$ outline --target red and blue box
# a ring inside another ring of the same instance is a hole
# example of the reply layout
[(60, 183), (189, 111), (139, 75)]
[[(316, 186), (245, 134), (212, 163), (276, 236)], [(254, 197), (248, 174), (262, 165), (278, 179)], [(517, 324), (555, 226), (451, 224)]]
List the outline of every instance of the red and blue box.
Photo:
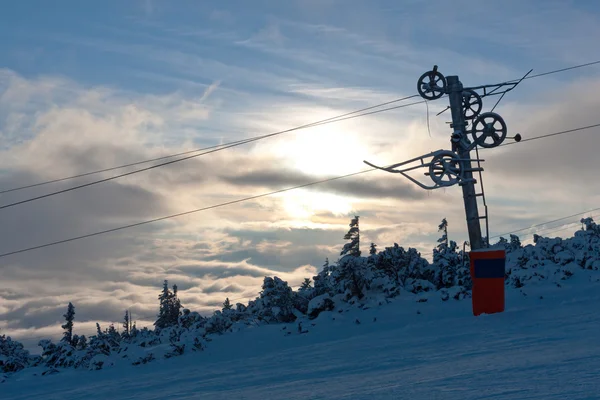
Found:
[(476, 317), (481, 314), (489, 314), (501, 312), (505, 311), (505, 272), (506, 254), (504, 250), (496, 250), (482, 249), (469, 252), (470, 262), (470, 271), (473, 284), (472, 293), (472, 301), (473, 313)]

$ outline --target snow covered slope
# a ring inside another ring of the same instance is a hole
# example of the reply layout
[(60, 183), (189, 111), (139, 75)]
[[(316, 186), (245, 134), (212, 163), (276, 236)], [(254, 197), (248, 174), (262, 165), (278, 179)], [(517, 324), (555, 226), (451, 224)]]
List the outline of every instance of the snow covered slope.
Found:
[(426, 302), (416, 302), (423, 296), (403, 295), (382, 306), (377, 303), (365, 310), (350, 308), (322, 313), (316, 320), (302, 320), (304, 333), (298, 333), (298, 323), (260, 326), (213, 338), (206, 350), (169, 359), (161, 359), (146, 365), (117, 367), (100, 371), (64, 370), (57, 374), (41, 377), (32, 375), (41, 371), (35, 368), (26, 369), (0, 385), (0, 399), (163, 399), (167, 398), (246, 399), (469, 399), (493, 398), (514, 399), (594, 399), (600, 397), (600, 343), (597, 338), (600, 327), (600, 291), (599, 272), (581, 271), (559, 287), (549, 281), (519, 289), (508, 289), (506, 313), (472, 317), (469, 300), (442, 302), (436, 293)]

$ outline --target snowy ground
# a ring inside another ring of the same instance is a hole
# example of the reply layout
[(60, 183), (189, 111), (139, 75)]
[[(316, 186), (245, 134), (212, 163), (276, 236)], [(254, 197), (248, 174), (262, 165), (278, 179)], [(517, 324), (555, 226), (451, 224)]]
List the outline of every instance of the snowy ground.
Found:
[(140, 366), (91, 372), (67, 370), (51, 376), (31, 376), (35, 370), (15, 376), (0, 386), (0, 399), (163, 399), (167, 398), (248, 399), (468, 399), (496, 398), (513, 399), (600, 399), (600, 282), (591, 283), (586, 273), (580, 273), (558, 288), (549, 283), (533, 288), (525, 287), (526, 297), (517, 290), (509, 291), (505, 313), (474, 318), (470, 311), (470, 300), (460, 301), (416, 303), (414, 296), (402, 296), (392, 303), (364, 310), (324, 313), (316, 320), (303, 324), (310, 332), (299, 335), (296, 324), (259, 327), (215, 338), (206, 351)]

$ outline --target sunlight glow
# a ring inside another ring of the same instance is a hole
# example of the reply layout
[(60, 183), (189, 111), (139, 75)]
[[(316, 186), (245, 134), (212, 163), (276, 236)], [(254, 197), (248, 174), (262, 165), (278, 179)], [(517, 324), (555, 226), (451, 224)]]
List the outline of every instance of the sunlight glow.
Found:
[(277, 153), (289, 160), (290, 166), (303, 172), (308, 175), (330, 176), (346, 174), (357, 171), (365, 167), (363, 161), (369, 153), (365, 143), (361, 141), (356, 133), (340, 130), (333, 126), (316, 127), (298, 134), (292, 139), (280, 143), (277, 149)]
[(284, 210), (288, 213), (291, 218), (308, 220), (314, 215), (320, 212), (328, 212), (337, 215), (346, 215), (352, 211), (352, 199), (332, 194), (314, 192), (307, 190), (300, 190), (291, 195), (284, 195)]

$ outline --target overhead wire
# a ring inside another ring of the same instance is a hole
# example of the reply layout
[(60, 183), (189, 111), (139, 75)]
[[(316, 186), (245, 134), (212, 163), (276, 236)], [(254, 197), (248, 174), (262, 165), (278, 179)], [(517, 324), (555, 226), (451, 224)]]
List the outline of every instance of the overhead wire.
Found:
[(520, 142), (509, 142), (501, 144), (496, 147), (500, 147), (508, 145), (514, 145), (514, 144), (526, 142), (551, 137), (574, 132), (593, 128), (600, 127), (600, 123), (595, 124), (582, 127), (566, 130), (553, 133), (524, 139), (520, 140)]
[(593, 209), (584, 211), (556, 219), (533, 225), (498, 235), (490, 237), (490, 239), (493, 239), (528, 230), (538, 227), (558, 222), (573, 218), (584, 214), (591, 213), (596, 211), (600, 211), (600, 208), (595, 208)]
[[(529, 79), (531, 79), (548, 75), (567, 71), (585, 67), (600, 64), (600, 60), (590, 62), (577, 65), (570, 67), (563, 68), (555, 70), (537, 74), (531, 75), (524, 78), (524, 80)], [(515, 79), (511, 82), (517, 81), (521, 78)]]
[[(122, 230), (165, 220), (217, 208), (269, 196), (311, 186), (359, 175), (376, 170), (375, 168), (368, 169), (348, 174), (320, 180), (307, 183), (258, 195), (251, 196), (218, 204), (184, 212), (131, 224), (92, 233), (61, 240), (47, 243), (42, 245), (33, 246), (0, 254), (0, 258), (12, 255), (52, 246), (69, 242)], [(512, 233), (519, 232), (519, 230), (504, 234), (505, 235)], [(590, 209), (588, 212), (595, 211)], [(548, 223), (557, 221), (545, 222)], [(499, 236), (489, 238), (491, 239)], [(565, 217), (565, 219), (570, 217)], [(529, 228), (524, 228), (524, 230)]]
[[(9, 189), (0, 190), (0, 194), (7, 193), (64, 181), (96, 174), (139, 165), (203, 151), (216, 149), (227, 148), (255, 141), (282, 134), (345, 120), (351, 116), (355, 117), (383, 112), (422, 103), (423, 101), (416, 102), (404, 105), (400, 107), (392, 107), (374, 112), (366, 113), (364, 112), (420, 96), (417, 94), (396, 99), (343, 114), (300, 126), (272, 133), (212, 146), (190, 150), (165, 156), (158, 157), (116, 166), (74, 175), (66, 177), (49, 180), (33, 184), (26, 185)], [(132, 173), (142, 172), (151, 168), (134, 171)], [(183, 161), (193, 157), (188, 157), (174, 162)], [(112, 178), (114, 179), (127, 175), (123, 174)], [(169, 164), (165, 164), (154, 166), (152, 168)], [(361, 114), (356, 116), (353, 114)], [(204, 153), (196, 155), (204, 155)]]
[(131, 228), (161, 221), (195, 213), (205, 211), (230, 205), (286, 192), (297, 189), (324, 183), (374, 171), (375, 167), (370, 169), (348, 174), (312, 182), (270, 192), (243, 198), (205, 207), (153, 219), (96, 232), (56, 241), (0, 254), (0, 258), (12, 255), (52, 246), (91, 237)]
[(423, 103), (423, 101), (410, 103), (372, 111), (364, 112), (359, 114), (340, 117), (306, 125), (253, 138), (227, 145), (201, 153), (192, 155), (158, 164), (148, 167), (102, 179), (71, 187), (42, 195), (18, 201), (0, 206), (0, 210), (61, 194), (83, 188), (113, 180), (153, 169), (183, 161), (193, 158), (223, 150), (270, 137), (314, 126), (341, 121), (393, 110)]
[[(0, 190), (0, 194), (7, 193), (64, 181), (96, 174), (134, 166), (189, 154), (213, 149), (236, 144), (242, 144), (251, 139), (258, 139), (264, 136), (260, 136), (254, 138), (244, 139), (223, 144), (206, 147), (154, 158), (125, 164), (74, 175), (21, 186), (8, 189)], [(419, 96), (418, 94), (413, 95), (393, 100), (358, 110), (335, 117), (294, 128), (291, 130), (298, 130), (320, 125), (327, 123), (331, 120), (377, 108)], [(596, 61), (590, 62), (570, 67), (549, 71), (543, 73), (527, 76), (524, 78), (519, 78), (509, 82), (535, 78), (552, 74), (589, 66), (600, 64), (600, 60)], [(410, 103), (410, 105), (418, 104), (422, 102)]]

